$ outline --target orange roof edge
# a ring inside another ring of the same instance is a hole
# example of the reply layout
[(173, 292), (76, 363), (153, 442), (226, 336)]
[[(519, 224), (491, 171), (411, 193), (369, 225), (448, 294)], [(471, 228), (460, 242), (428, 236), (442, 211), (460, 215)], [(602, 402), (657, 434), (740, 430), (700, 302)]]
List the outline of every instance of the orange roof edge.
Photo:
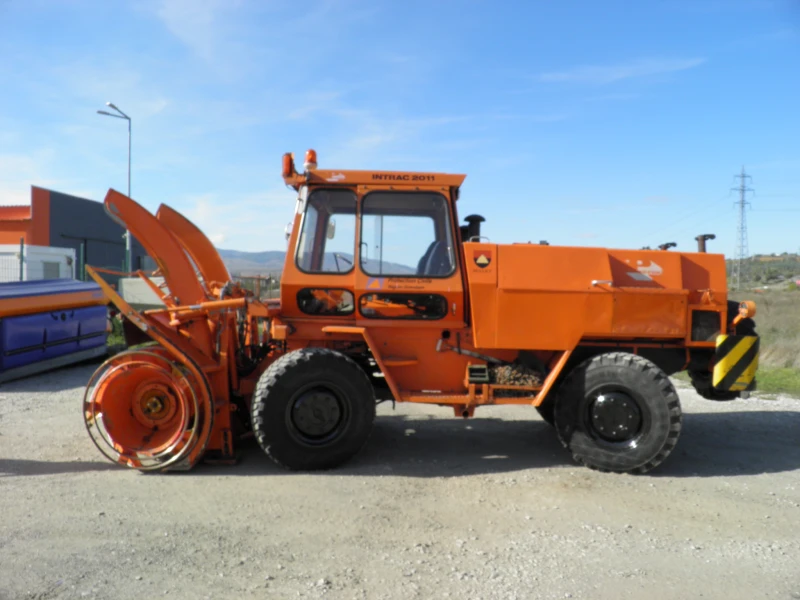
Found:
[(2, 205), (0, 208), (0, 221), (19, 221), (30, 220), (32, 217), (32, 209), (30, 205)]
[(316, 169), (302, 173), (295, 174), (285, 179), (286, 183), (296, 187), (304, 184), (315, 185), (341, 185), (345, 186), (360, 185), (386, 185), (415, 187), (420, 186), (435, 186), (460, 187), (466, 178), (465, 174), (452, 174), (428, 172), (342, 170), (332, 169)]

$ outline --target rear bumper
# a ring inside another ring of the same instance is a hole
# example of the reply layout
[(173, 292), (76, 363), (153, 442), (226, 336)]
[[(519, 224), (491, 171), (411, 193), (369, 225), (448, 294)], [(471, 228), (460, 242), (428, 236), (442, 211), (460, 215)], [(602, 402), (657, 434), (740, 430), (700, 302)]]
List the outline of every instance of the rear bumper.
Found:
[(734, 335), (719, 335), (716, 342), (715, 362), (712, 381), (714, 389), (721, 391), (744, 391), (750, 389), (758, 369), (760, 340), (758, 336)]

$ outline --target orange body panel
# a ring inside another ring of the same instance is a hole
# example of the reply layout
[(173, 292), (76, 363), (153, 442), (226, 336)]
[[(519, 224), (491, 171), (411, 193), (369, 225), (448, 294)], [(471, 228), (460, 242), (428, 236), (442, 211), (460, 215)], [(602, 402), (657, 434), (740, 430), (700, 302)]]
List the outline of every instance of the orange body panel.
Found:
[[(294, 264), (301, 220), (298, 212), (291, 232), (281, 284), (281, 320), (290, 326), (286, 341), (289, 350), (310, 345), (337, 343), (331, 333), (320, 336), (325, 327), (355, 327), (369, 332), (373, 356), (381, 356), (387, 382), (398, 390), (397, 399), (458, 404), (468, 392), (463, 378), (467, 366), (481, 361), (452, 352), (437, 352), (436, 344), (445, 329), (461, 348), (504, 360), (513, 360), (520, 350), (539, 352), (555, 368), (566, 354), (582, 344), (626, 344), (645, 347), (709, 345), (690, 341), (690, 307), (719, 312), (722, 323), (727, 299), (724, 259), (721, 255), (516, 244), (501, 245), (471, 242), (460, 245), (456, 271), (445, 279), (371, 276), (355, 265), (348, 273), (304, 273)], [(463, 175), (324, 170), (315, 169), (298, 175), (290, 161), (284, 164), (284, 180), (299, 191), (335, 187), (353, 190), (360, 204), (365, 195), (376, 190), (435, 191), (448, 196), (463, 183)], [(382, 319), (366, 318), (358, 306), (379, 309), (382, 301), (372, 293), (434, 293), (446, 297), (448, 312), (443, 318), (434, 321), (406, 320), (409, 311), (401, 306), (383, 306)], [(349, 315), (320, 317), (303, 314), (297, 302), (298, 291), (308, 287), (347, 290), (354, 294), (356, 309)], [(454, 197), (450, 197), (452, 228), (455, 236), (457, 229)]]
[(465, 262), (471, 300), (471, 316), (478, 348), (487, 348), (568, 350), (574, 348), (581, 339), (683, 338), (687, 336), (687, 309), (690, 302), (699, 303), (702, 290), (715, 289), (718, 304), (726, 303), (724, 257), (720, 255), (641, 251), (608, 250), (600, 248), (565, 247), (525, 244), (499, 245), (480, 243), (465, 243), (466, 256), (488, 256), (489, 264), (481, 267), (475, 260)]
[(108, 301), (101, 291), (60, 294), (37, 296), (29, 296), (21, 298), (0, 299), (0, 313), (4, 318), (21, 315), (62, 310), (66, 307), (75, 308), (106, 305)]

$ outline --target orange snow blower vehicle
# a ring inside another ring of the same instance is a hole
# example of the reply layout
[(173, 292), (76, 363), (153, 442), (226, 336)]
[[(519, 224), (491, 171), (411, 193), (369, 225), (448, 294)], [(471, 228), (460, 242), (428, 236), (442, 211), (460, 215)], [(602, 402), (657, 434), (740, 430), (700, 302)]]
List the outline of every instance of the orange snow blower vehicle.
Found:
[(86, 267), (120, 312), (130, 349), (103, 363), (87, 386), (83, 407), (88, 432), (100, 450), (115, 463), (141, 470), (189, 469), (202, 459), (234, 463), (239, 441), (252, 434), (272, 461), (291, 469), (319, 469), (337, 466), (357, 453), (370, 435), (377, 403), (386, 400), (451, 406), (457, 416), (469, 417), (483, 405), (524, 404), (537, 408), (576, 461), (594, 469), (641, 474), (661, 464), (674, 448), (681, 430), (680, 400), (668, 376), (686, 369), (699, 394), (711, 400), (730, 400), (753, 388), (759, 347), (753, 321), (755, 304), (728, 300), (724, 256), (704, 252), (705, 235), (696, 254), (661, 250), (617, 250), (524, 243), (494, 244), (481, 234), (481, 216), (472, 215), (460, 226), (456, 206), (465, 175), (317, 169), (316, 152), (308, 151), (303, 174), (296, 171), (292, 154), (283, 155), (282, 177), (297, 193), (293, 222), (287, 229), (288, 249), (280, 282), (280, 299), (262, 301), (235, 283), (208, 237), (177, 212), (162, 204), (154, 216), (129, 198), (111, 189), (105, 200), (106, 210), (141, 242), (157, 265), (162, 285), (137, 272), (161, 298), (164, 307), (138, 313), (103, 280), (104, 269)]

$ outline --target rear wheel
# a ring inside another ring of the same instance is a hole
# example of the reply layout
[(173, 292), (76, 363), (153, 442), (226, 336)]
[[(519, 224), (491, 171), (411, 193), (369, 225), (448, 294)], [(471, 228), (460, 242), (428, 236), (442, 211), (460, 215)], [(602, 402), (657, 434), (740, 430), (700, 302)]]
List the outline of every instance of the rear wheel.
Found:
[(584, 362), (573, 370), (559, 389), (554, 412), (555, 426), (560, 440), (578, 462), (594, 469), (617, 472), (644, 473), (654, 468), (665, 460), (677, 443), (681, 427), (681, 410), (678, 396), (667, 375), (653, 363), (639, 356), (621, 352), (598, 355)]
[(253, 399), (251, 410), (253, 429), (258, 443), (273, 461), (291, 470), (308, 470), (332, 468), (346, 461), (359, 451), (369, 436), (375, 416), (375, 401), (372, 386), (362, 369), (351, 359), (340, 353), (325, 348), (306, 348), (289, 353), (276, 360), (260, 377)]
[(548, 394), (548, 397), (543, 401), (541, 405), (537, 406), (536, 409), (542, 419), (548, 424), (552, 426), (554, 424), (555, 402), (552, 396)]
[(712, 373), (708, 371), (689, 371), (689, 376), (693, 387), (698, 394), (704, 399), (716, 401), (731, 401), (740, 398), (740, 392), (724, 391), (713, 388)]

